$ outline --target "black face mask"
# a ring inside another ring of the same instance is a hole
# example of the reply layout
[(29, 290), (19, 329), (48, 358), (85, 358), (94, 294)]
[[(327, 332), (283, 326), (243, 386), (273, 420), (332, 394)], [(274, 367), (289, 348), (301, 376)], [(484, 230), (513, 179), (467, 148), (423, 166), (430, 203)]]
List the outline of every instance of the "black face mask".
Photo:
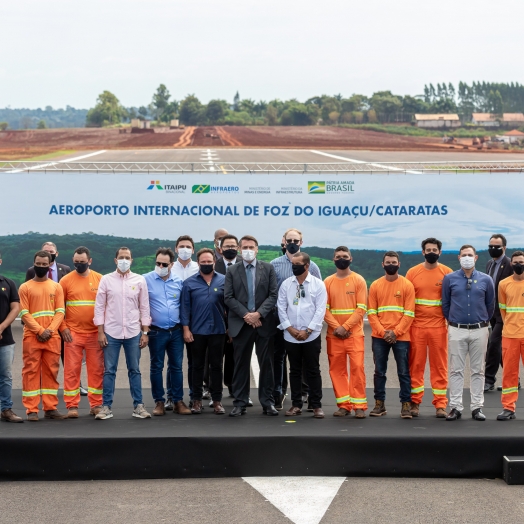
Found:
[(516, 264), (512, 264), (512, 266), (513, 270), (516, 275), (521, 275), (524, 271), (524, 265), (523, 265), (519, 263), (514, 263)]
[(341, 258), (334, 261), (336, 267), (341, 270), (344, 270), (350, 267), (351, 261), (348, 259)]
[(238, 253), (236, 249), (229, 248), (231, 249), (226, 249), (221, 252), (226, 260), (231, 260), (235, 259)]
[(38, 278), (42, 278), (47, 275), (49, 271), (49, 267), (33, 266), (33, 267), (35, 274)]
[(503, 255), (503, 248), (499, 246), (489, 246), (488, 248), (489, 254), (491, 258), (498, 258)]
[(391, 265), (385, 265), (384, 268), (387, 274), (389, 275), (393, 275), (397, 273), (399, 269), (399, 266), (397, 265), (393, 265), (389, 264)]
[(281, 246), (282, 254), (285, 255), (286, 253), (286, 246), (285, 244), (281, 244)]
[(81, 274), (85, 273), (89, 267), (89, 264), (87, 263), (74, 263), (75, 268), (78, 273)]
[(201, 272), (206, 275), (210, 274), (213, 272), (214, 268), (213, 264), (202, 264), (199, 266)]
[(303, 274), (306, 271), (305, 266), (306, 265), (300, 264), (292, 264), (292, 271), (295, 276), (299, 276)]
[(286, 245), (286, 249), (288, 253), (293, 254), (297, 253), (300, 249), (300, 246), (294, 243), (290, 243)]
[(51, 256), (51, 264), (55, 261), (56, 257), (56, 254), (54, 253), (49, 255)]
[(429, 264), (433, 264), (437, 262), (439, 258), (439, 255), (436, 253), (425, 253), (424, 256), (426, 260)]

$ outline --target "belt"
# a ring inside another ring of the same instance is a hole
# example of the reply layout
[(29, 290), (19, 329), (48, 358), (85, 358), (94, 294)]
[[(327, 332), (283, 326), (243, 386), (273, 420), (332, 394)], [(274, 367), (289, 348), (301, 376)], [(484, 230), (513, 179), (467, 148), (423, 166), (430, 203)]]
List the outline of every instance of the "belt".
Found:
[(166, 329), (151, 325), (149, 329), (153, 331), (172, 332), (177, 330), (181, 327), (180, 323), (174, 326), (167, 329)]
[(462, 329), (469, 329), (467, 330), (483, 328), (488, 326), (488, 322), (483, 322), (472, 324), (462, 324), (451, 322), (449, 322), (449, 325), (455, 327)]

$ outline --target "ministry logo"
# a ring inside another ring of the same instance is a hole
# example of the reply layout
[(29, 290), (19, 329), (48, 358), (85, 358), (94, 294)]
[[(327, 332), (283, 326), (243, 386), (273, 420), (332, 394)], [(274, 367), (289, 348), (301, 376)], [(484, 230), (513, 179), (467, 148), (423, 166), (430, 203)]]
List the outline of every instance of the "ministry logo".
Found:
[(309, 182), (308, 183), (308, 194), (325, 194), (326, 190), (326, 183), (323, 181), (311, 181)]

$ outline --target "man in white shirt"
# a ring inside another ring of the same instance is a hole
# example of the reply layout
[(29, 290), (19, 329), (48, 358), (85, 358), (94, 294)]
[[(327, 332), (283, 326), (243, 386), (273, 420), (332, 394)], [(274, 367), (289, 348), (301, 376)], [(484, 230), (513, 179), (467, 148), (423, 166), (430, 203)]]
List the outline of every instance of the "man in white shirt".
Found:
[(309, 387), (309, 399), (315, 418), (324, 418), (321, 401), (322, 397), (322, 384), (319, 359), (321, 348), (321, 330), (327, 302), (327, 293), (323, 282), (309, 273), (311, 261), (309, 255), (303, 252), (297, 252), (292, 259), (292, 267), (293, 275), (285, 280), (280, 287), (278, 301), (278, 312), (281, 323), (278, 328), (284, 331), (284, 339), (290, 365), (290, 380), (292, 403), (292, 407), (286, 412), (286, 416), (296, 416), (302, 414), (302, 369), (304, 369)]

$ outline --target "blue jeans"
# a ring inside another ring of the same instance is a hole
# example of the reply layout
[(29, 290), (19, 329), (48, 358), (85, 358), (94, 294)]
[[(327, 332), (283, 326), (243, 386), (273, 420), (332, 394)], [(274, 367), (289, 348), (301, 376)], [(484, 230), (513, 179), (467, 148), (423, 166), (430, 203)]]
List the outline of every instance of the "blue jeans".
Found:
[(183, 400), (183, 375), (182, 371), (183, 351), (184, 344), (183, 339), (182, 330), (180, 329), (169, 331), (156, 330), (150, 329), (149, 334), (150, 368), (150, 375), (152, 395), (155, 402), (165, 402), (163, 383), (163, 371), (166, 352), (168, 357), (167, 370), (167, 383), (168, 387), (167, 396), (175, 403)]
[(12, 388), (12, 367), (14, 356), (15, 345), (0, 346), (0, 405), (2, 411), (12, 408), (13, 404), (11, 396)]
[(141, 377), (139, 362), (140, 362), (141, 350), (139, 346), (141, 334), (129, 339), (117, 339), (110, 336), (106, 333), (108, 344), (104, 349), (104, 364), (105, 368), (103, 380), (103, 405), (110, 407), (112, 406), (114, 394), (116, 373), (121, 347), (124, 347), (126, 362), (128, 373), (131, 395), (133, 399), (133, 404), (135, 408), (139, 404), (143, 404), (142, 396)]
[(382, 339), (372, 337), (372, 348), (375, 367), (374, 376), (374, 396), (375, 400), (385, 401), (386, 395), (385, 389), (387, 377), (386, 378), (388, 360), (390, 349), (392, 349), (397, 366), (397, 370), (400, 386), (399, 398), (401, 402), (411, 402), (411, 380), (409, 370), (409, 361), (410, 341), (398, 341), (392, 345)]

